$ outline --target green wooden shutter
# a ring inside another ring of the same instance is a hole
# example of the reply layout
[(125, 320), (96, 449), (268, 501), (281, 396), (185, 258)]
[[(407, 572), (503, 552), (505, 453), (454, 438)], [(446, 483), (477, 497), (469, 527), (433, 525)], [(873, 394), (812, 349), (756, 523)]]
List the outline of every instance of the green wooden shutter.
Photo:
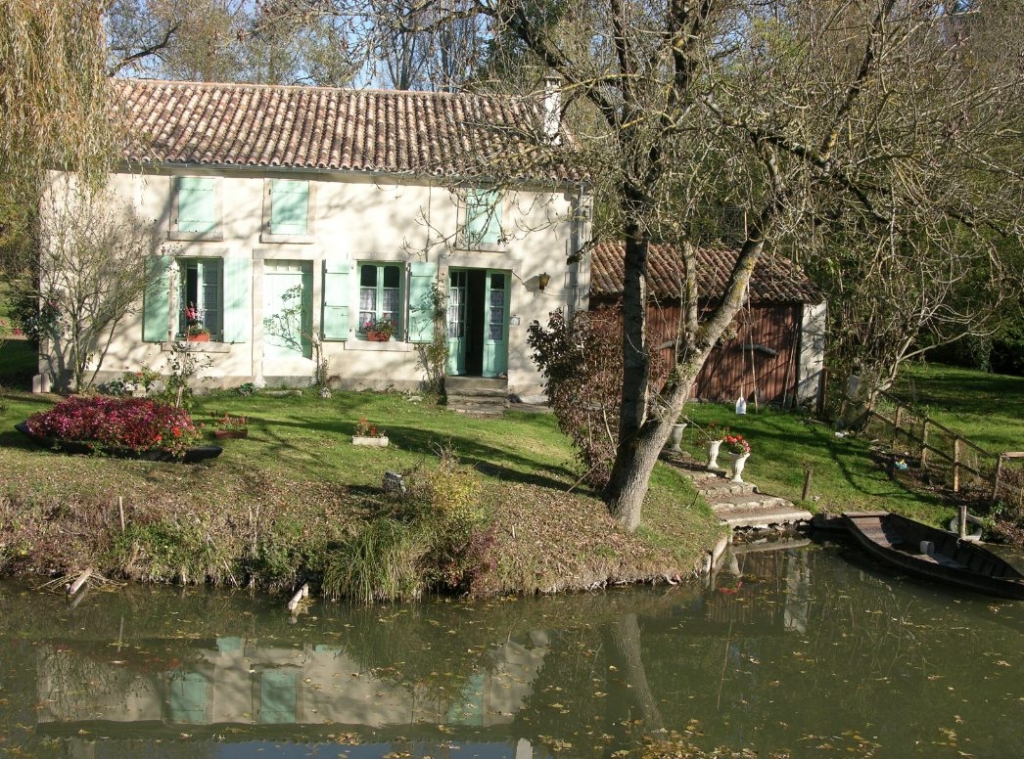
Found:
[(432, 262), (412, 262), (410, 266), (409, 297), (408, 303), (409, 311), (408, 323), (409, 327), (409, 342), (416, 343), (428, 343), (433, 340), (434, 328), (434, 317), (433, 286), (436, 282), (437, 270), (437, 264)]
[(304, 181), (280, 180), (272, 180), (271, 185), (271, 233), (277, 235), (306, 235), (308, 227), (309, 183)]
[(178, 214), (177, 223), (177, 231), (184, 232), (206, 233), (214, 231), (217, 225), (216, 179), (212, 177), (179, 177), (177, 181)]
[(349, 335), (349, 310), (348, 306), (350, 262), (346, 261), (324, 261), (322, 333), (324, 340), (347, 340)]
[(161, 342), (168, 339), (170, 298), (169, 268), (173, 258), (169, 256), (148, 258), (147, 265), (149, 270), (146, 288), (144, 294), (143, 321), (143, 340), (149, 342)]
[(224, 257), (223, 262), (224, 310), (223, 341), (231, 343), (245, 343), (251, 333), (251, 286), (252, 272), (251, 259), (246, 255)]
[(501, 234), (500, 200), (498, 191), (494, 190), (471, 189), (467, 191), (466, 212), (466, 238), (470, 244), (497, 244)]

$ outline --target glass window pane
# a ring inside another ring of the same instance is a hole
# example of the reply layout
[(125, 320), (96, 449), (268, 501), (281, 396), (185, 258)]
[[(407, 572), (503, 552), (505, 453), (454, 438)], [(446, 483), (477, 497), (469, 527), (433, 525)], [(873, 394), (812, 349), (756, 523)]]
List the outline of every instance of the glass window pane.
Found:
[(401, 268), (397, 266), (385, 266), (383, 269), (383, 285), (387, 288), (396, 288), (400, 287), (401, 277)]
[(376, 287), (377, 281), (377, 267), (374, 265), (364, 265), (360, 267), (360, 285), (366, 287)]

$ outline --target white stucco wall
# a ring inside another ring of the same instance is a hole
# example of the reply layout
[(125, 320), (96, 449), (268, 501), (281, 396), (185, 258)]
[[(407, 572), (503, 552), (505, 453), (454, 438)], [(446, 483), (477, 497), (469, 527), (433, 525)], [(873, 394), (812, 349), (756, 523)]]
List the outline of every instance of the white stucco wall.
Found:
[(799, 350), (797, 395), (798, 403), (805, 404), (817, 401), (823, 392), (823, 381), (825, 346), (827, 323), (827, 306), (825, 302), (818, 304), (805, 304), (803, 308)]
[[(268, 261), (299, 261), (312, 268), (314, 332), (320, 329), (324, 260), (437, 263), (440, 283), (446, 284), (451, 266), (510, 271), (510, 325), (508, 331), (508, 390), (513, 393), (539, 393), (541, 382), (526, 345), (527, 326), (534, 320), (545, 323), (550, 312), (579, 300), (576, 293), (585, 290), (584, 264), (566, 264), (567, 256), (585, 241), (587, 224), (573, 221), (570, 193), (507, 192), (502, 195), (501, 223), (506, 242), (475, 251), (460, 247), (458, 231), (464, 217), (456, 190), (415, 180), (308, 172), (224, 171), (192, 167), (145, 174), (118, 173), (111, 177), (110, 188), (117, 197), (130, 201), (142, 219), (150, 220), (155, 231), (152, 255), (183, 258), (212, 257), (226, 260), (243, 256), (252, 262), (249, 304), (252, 329), (240, 342), (196, 344), (213, 362), (200, 376), (204, 386), (233, 386), (262, 378), (268, 385), (306, 386), (313, 382), (314, 360), (305, 358), (264, 359), (262, 320), (264, 269)], [(352, 329), (346, 342), (324, 342), (334, 387), (417, 389), (425, 377), (414, 345), (395, 337), (388, 343), (371, 343), (357, 337), (358, 284), (354, 276), (349, 309)], [(174, 176), (218, 176), (221, 205), (220, 239), (175, 239)], [(309, 180), (312, 227), (300, 242), (282, 241), (265, 233), (264, 223), (267, 213), (266, 188), (269, 178)], [(141, 301), (137, 312), (118, 328), (97, 379), (102, 382), (143, 364), (166, 374), (170, 343), (143, 342), (143, 314)], [(551, 283), (542, 291), (538, 288), (538, 275), (547, 272)]]

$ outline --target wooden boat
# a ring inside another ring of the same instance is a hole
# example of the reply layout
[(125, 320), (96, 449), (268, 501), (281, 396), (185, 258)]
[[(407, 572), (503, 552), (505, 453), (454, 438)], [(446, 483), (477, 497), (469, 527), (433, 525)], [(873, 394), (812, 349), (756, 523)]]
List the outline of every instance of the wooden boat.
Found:
[(956, 535), (889, 512), (850, 512), (842, 514), (852, 537), (877, 559), (913, 575), (998, 597), (1024, 599), (1024, 575), (1007, 562), (981, 546), (959, 539)]

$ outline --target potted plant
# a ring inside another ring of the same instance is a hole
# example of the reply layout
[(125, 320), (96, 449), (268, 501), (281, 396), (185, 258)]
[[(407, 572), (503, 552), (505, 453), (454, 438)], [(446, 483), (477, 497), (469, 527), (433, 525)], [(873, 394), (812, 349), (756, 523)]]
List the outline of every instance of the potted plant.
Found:
[(395, 326), (390, 317), (385, 315), (385, 317), (368, 319), (363, 325), (363, 330), (368, 340), (384, 342), (389, 341), (395, 330)]
[(368, 422), (365, 418), (361, 418), (356, 426), (352, 439), (354, 445), (377, 447), (388, 447), (389, 440), (385, 433), (385, 431)]
[(728, 433), (728, 427), (719, 427), (716, 423), (712, 421), (705, 427), (699, 429), (698, 438), (698, 443), (705, 448), (706, 453), (708, 457), (707, 469), (718, 469), (717, 459), (724, 436)]
[(194, 342), (208, 342), (210, 339), (210, 332), (205, 327), (203, 323), (203, 310), (196, 307), (196, 304), (190, 304), (183, 309), (186, 321), (186, 340)]
[(246, 438), (248, 434), (247, 418), (243, 416), (233, 416), (226, 413), (222, 416), (216, 417), (214, 423), (214, 436), (220, 439), (233, 438)]
[(742, 435), (736, 434), (725, 435), (722, 442), (731, 461), (733, 470), (731, 481), (737, 483), (743, 483), (741, 475), (746, 462), (750, 454), (751, 448), (749, 442), (744, 439)]

